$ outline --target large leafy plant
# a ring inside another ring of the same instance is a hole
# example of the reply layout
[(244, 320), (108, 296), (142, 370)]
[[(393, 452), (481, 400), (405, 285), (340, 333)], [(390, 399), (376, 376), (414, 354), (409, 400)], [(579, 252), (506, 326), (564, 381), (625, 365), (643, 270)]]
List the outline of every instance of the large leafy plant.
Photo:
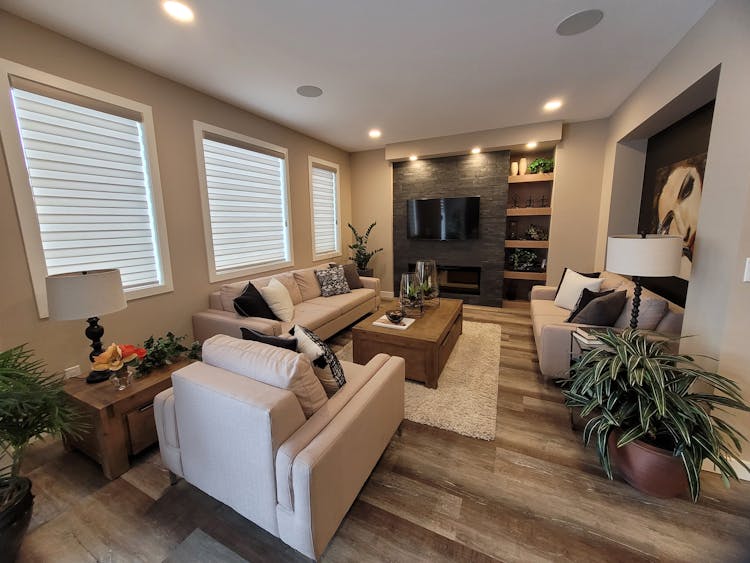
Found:
[[(670, 340), (631, 329), (618, 333), (610, 329), (596, 332), (603, 345), (584, 353), (571, 368), (568, 379), (561, 381), (566, 404), (569, 408), (580, 408), (582, 417), (592, 416), (584, 429), (584, 440), (587, 445), (594, 437), (600, 462), (609, 479), (613, 478), (608, 448), (609, 435), (618, 430), (617, 448), (638, 440), (660, 447), (681, 458), (686, 471), (693, 502), (700, 496), (700, 472), (704, 458), (713, 462), (720, 472), (724, 483), (729, 487), (729, 478), (737, 480), (738, 476), (731, 463), (732, 458), (747, 469), (740, 459), (742, 434), (726, 421), (712, 414), (726, 408), (750, 411), (743, 401), (737, 384), (721, 375), (703, 370), (689, 356), (672, 353), (669, 349)], [(698, 387), (712, 389), (717, 393), (699, 391)], [(696, 382), (705, 385), (693, 387)]]
[(365, 270), (371, 258), (377, 253), (383, 250), (382, 248), (368, 251), (367, 246), (370, 234), (377, 222), (373, 222), (367, 229), (364, 234), (360, 234), (355, 227), (348, 223), (348, 226), (352, 231), (354, 238), (354, 243), (348, 246), (353, 251), (353, 255), (349, 257), (356, 265), (358, 270)]

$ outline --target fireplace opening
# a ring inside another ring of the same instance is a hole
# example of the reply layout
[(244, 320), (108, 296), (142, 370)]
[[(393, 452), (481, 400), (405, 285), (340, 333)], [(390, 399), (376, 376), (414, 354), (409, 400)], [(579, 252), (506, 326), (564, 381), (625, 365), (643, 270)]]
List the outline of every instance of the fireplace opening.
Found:
[[(437, 266), (440, 294), (467, 294), (480, 295), (481, 268), (468, 266), (447, 266), (438, 264)], [(409, 271), (415, 271), (415, 263), (408, 263)]]

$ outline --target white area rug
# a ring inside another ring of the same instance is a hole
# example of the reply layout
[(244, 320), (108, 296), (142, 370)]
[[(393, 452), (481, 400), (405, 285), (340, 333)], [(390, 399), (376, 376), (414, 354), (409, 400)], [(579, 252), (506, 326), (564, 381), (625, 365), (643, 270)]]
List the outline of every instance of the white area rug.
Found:
[[(463, 321), (463, 331), (439, 379), (437, 389), (428, 389), (424, 384), (407, 379), (405, 385), (405, 418), (415, 422), (455, 432), (466, 436), (494, 441), (496, 426), (499, 366), (500, 360), (501, 330), (499, 325)], [(342, 360), (351, 361), (353, 344), (350, 342), (336, 354)]]

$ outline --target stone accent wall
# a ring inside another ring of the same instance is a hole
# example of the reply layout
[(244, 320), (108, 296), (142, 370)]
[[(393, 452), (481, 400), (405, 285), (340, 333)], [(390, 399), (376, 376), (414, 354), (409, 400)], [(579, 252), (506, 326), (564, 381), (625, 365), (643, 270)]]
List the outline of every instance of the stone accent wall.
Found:
[[(422, 258), (433, 258), (440, 264), (451, 266), (481, 266), (481, 290), (479, 295), (464, 295), (452, 294), (445, 297), (461, 298), (467, 303), (494, 306), (501, 306), (504, 262), (504, 242), (506, 230), (506, 212), (508, 192), (509, 151), (494, 152), (393, 163), (394, 247), (394, 293), (398, 296), (401, 274), (407, 271), (409, 262), (413, 263)], [(411, 240), (407, 238), (407, 200), (411, 199), (480, 196), (480, 234), (478, 239), (458, 241)]]

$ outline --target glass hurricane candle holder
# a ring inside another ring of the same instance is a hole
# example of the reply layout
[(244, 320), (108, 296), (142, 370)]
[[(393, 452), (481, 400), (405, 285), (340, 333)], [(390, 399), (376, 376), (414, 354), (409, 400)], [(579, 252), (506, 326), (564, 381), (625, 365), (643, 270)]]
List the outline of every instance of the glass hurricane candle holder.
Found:
[(412, 272), (402, 274), (400, 289), (400, 298), (401, 308), (405, 316), (416, 318), (421, 317), (423, 313), (423, 297), (421, 285), (421, 280), (417, 273)]
[(429, 259), (425, 259), (416, 261), (416, 272), (420, 279), (424, 303), (426, 306), (435, 305), (439, 305), (439, 287), (437, 266), (435, 260)]

